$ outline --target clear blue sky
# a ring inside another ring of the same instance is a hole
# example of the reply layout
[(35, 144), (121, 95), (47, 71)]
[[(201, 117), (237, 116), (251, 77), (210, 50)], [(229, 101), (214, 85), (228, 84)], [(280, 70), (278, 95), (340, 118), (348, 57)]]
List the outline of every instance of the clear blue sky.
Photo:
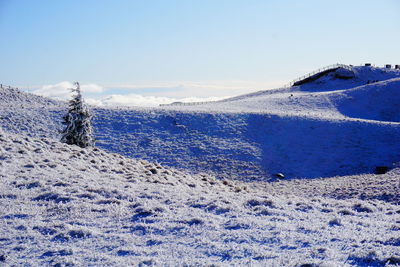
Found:
[(0, 63), (0, 83), (20, 86), (38, 86), (66, 81), (78, 81), (116, 88), (121, 85), (131, 85), (146, 83), (191, 81), (200, 82), (224, 82), (228, 81), (271, 82), (289, 81), (307, 72), (323, 66), (339, 62), (354, 65), (370, 62), (381, 65), (386, 63), (400, 64), (400, 0), (337, 0), (333, 1), (317, 0), (240, 0), (118, 0), (112, 1), (86, 0), (0, 0), (0, 30), (1, 36)]

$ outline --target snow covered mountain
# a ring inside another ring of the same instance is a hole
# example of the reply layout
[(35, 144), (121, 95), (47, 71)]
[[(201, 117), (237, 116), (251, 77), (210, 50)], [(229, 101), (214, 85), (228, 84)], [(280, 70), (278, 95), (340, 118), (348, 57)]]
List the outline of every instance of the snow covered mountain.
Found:
[[(400, 142), (399, 121), (400, 117), (400, 71), (369, 67), (353, 67), (355, 77), (351, 79), (340, 79), (332, 72), (313, 81), (295, 87), (273, 90), (263, 91), (222, 101), (202, 105), (184, 106), (169, 106), (156, 109), (132, 108), (94, 108), (94, 128), (99, 147), (108, 151), (139, 159), (144, 159), (193, 172), (209, 172), (219, 177), (246, 181), (271, 179), (275, 173), (282, 173), (291, 178), (313, 178), (374, 172), (375, 167), (383, 165), (392, 168), (399, 160)], [(50, 100), (38, 97), (30, 102), (27, 93), (15, 98), (3, 98), (9, 105), (2, 108), (0, 121), (3, 127), (15, 133), (25, 132), (31, 136), (43, 136), (59, 138), (58, 130), (62, 128), (60, 119), (66, 108), (63, 102), (54, 102), (45, 109), (39, 104)], [(19, 109), (23, 100), (24, 109)]]
[[(69, 266), (196, 265), (212, 265), (315, 266), (382, 266), (400, 263), (399, 239), (400, 169), (400, 71), (368, 67), (351, 67), (352, 77), (343, 79), (343, 70), (337, 69), (294, 87), (258, 92), (217, 102), (190, 106), (168, 106), (157, 108), (93, 108), (95, 115), (94, 128), (99, 148), (87, 150), (58, 143), (61, 118), (67, 104), (11, 89), (0, 88), (0, 266), (36, 265)], [(377, 166), (389, 169), (386, 174), (374, 175)], [(275, 177), (275, 173), (283, 173), (286, 177), (283, 181)]]

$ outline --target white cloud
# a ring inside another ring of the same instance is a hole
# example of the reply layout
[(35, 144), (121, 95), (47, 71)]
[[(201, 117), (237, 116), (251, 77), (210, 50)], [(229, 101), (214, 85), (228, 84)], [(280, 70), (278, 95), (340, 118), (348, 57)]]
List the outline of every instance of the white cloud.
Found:
[(213, 97), (221, 97), (234, 96), (262, 90), (278, 88), (286, 83), (284, 81), (266, 82), (238, 81), (224, 81), (198, 82), (183, 81), (179, 82), (154, 82), (146, 83), (128, 84), (108, 85), (107, 88), (117, 88), (120, 90), (126, 90), (128, 94), (129, 92), (144, 95), (160, 96), (164, 97), (177, 98), (198, 97), (202, 98)]
[(125, 95), (111, 95), (102, 99), (85, 99), (88, 104), (100, 106), (130, 106), (153, 107), (158, 106), (161, 104), (168, 104), (174, 102), (195, 102), (210, 101), (214, 101), (222, 99), (221, 97), (215, 97), (201, 98), (193, 97), (180, 99), (167, 97), (151, 96), (145, 96), (137, 94), (129, 94)]
[[(274, 82), (270, 83), (264, 82), (234, 81), (217, 81), (213, 82), (160, 82), (142, 83), (126, 85), (115, 85), (101, 86), (93, 83), (80, 85), (86, 102), (91, 105), (104, 106), (138, 106), (153, 107), (162, 104), (168, 104), (174, 102), (193, 102), (214, 101), (247, 93), (274, 88), (277, 88), (283, 84), (282, 82)], [(56, 84), (43, 86), (31, 92), (47, 97), (63, 100), (67, 100), (71, 98), (71, 93), (69, 89), (74, 85), (70, 82), (64, 81)]]
[[(39, 95), (56, 99), (65, 100), (70, 98), (71, 97), (71, 93), (70, 88), (73, 88), (74, 86), (71, 82), (65, 81), (59, 83), (51, 85), (45, 85), (40, 88), (36, 90), (32, 91), (32, 93)], [(104, 88), (96, 84), (81, 84), (81, 87), (82, 93), (100, 93), (104, 91)]]
[(39, 89), (32, 91), (32, 93), (43, 96), (58, 99), (68, 99), (70, 96), (70, 92), (68, 88), (72, 88), (73, 87), (72, 83), (64, 81), (53, 85), (45, 85), (43, 86)]
[(81, 87), (83, 93), (101, 93), (105, 90), (104, 89), (102, 86), (95, 84), (82, 84)]

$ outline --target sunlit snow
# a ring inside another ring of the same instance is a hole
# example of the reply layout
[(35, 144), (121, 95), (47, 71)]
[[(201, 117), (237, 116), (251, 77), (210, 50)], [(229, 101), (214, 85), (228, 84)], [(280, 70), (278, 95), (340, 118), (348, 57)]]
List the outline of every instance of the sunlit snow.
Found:
[[(180, 266), (241, 265), (264, 266), (380, 266), (400, 264), (400, 141), (400, 71), (369, 67), (353, 67), (355, 78), (342, 79), (333, 72), (299, 86), (265, 91), (200, 105), (179, 105), (156, 108), (91, 108), (95, 116), (93, 123), (98, 148), (85, 149), (60, 143), (61, 118), (68, 104), (7, 88), (0, 88), (0, 266)], [(384, 174), (374, 174), (379, 166), (389, 170)]]

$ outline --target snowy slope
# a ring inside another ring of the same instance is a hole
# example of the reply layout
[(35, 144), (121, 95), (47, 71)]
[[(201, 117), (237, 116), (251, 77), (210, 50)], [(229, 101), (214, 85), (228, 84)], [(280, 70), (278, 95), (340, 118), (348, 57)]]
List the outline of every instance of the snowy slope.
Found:
[[(315, 266), (382, 266), (400, 263), (399, 193), (400, 175), (399, 71), (374, 68), (354, 67), (355, 77), (347, 80), (336, 79), (335, 72), (297, 87), (258, 92), (214, 103), (192, 106), (172, 106), (154, 109), (134, 108), (92, 109), (95, 114), (94, 127), (99, 148), (86, 150), (58, 143), (61, 118), (66, 109), (66, 104), (14, 90), (0, 88), (0, 266), (77, 266), (192, 265)], [(376, 166), (387, 166), (391, 171), (382, 175), (372, 175)], [(284, 181), (273, 177), (277, 171), (286, 174)]]
[(2, 132), (0, 138), (0, 266), (84, 266), (209, 265), (215, 263), (219, 265), (296, 266), (307, 264), (326, 266), (372, 265), (377, 266), (400, 263), (398, 218), (400, 210), (396, 187), (400, 176), (399, 168), (383, 176), (366, 175), (318, 180), (249, 184), (222, 182), (207, 175), (192, 176), (179, 171), (148, 162), (129, 159), (116, 154), (109, 154), (99, 149), (87, 150), (61, 144), (50, 139), (37, 139)]
[(332, 93), (327, 97), (335, 104), (335, 108), (343, 115), (354, 118), (360, 118), (379, 121), (400, 122), (400, 78), (396, 78), (363, 86), (348, 90), (341, 91), (340, 93)]
[(61, 128), (60, 119), (67, 109), (66, 103), (23, 92), (12, 88), (0, 88), (0, 125), (4, 130), (15, 133), (23, 133), (29, 136), (34, 136), (59, 138), (59, 131)]
[(172, 166), (197, 171), (212, 171), (219, 177), (243, 180), (270, 180), (274, 173), (280, 172), (289, 177), (313, 178), (373, 172), (376, 165), (392, 166), (399, 161), (400, 141), (400, 125), (367, 121), (343, 120), (326, 120), (314, 118), (295, 117), (248, 113), (242, 114), (171, 112), (147, 112), (98, 109), (96, 112), (95, 127), (98, 131), (98, 145), (109, 151), (117, 151), (127, 156), (155, 161)]
[[(254, 180), (270, 180), (276, 172), (284, 173), (288, 178), (312, 178), (365, 173), (372, 173), (377, 165), (392, 167), (400, 161), (400, 133), (399, 129), (400, 99), (400, 71), (366, 67), (354, 67), (355, 78), (344, 80), (335, 78), (335, 73), (331, 73), (316, 80), (296, 87), (259, 92), (209, 104), (190, 106), (173, 106), (156, 109), (132, 108), (92, 108), (95, 115), (94, 126), (98, 146), (108, 151), (122, 154), (129, 157), (144, 159), (193, 172), (209, 172), (221, 178), (249, 181)], [(45, 110), (41, 103), (48, 100), (38, 97), (31, 101), (28, 94), (12, 92), (1, 99), (9, 105), (0, 107), (0, 122), (4, 128), (15, 133), (24, 132), (31, 136), (46, 136), (59, 139), (58, 130), (62, 128), (60, 118), (67, 108), (63, 102), (50, 103)]]
[(175, 107), (164, 107), (167, 109), (175, 109), (192, 111), (213, 112), (233, 112), (237, 113), (250, 112), (274, 114), (284, 116), (290, 116), (313, 117), (329, 119), (369, 119), (381, 121), (389, 121), (400, 122), (398, 115), (400, 112), (399, 102), (400, 94), (400, 70), (386, 69), (367, 67), (352, 67), (356, 77), (346, 80), (335, 78), (335, 72), (326, 75), (314, 81), (294, 87), (271, 90), (261, 91), (203, 105)]

